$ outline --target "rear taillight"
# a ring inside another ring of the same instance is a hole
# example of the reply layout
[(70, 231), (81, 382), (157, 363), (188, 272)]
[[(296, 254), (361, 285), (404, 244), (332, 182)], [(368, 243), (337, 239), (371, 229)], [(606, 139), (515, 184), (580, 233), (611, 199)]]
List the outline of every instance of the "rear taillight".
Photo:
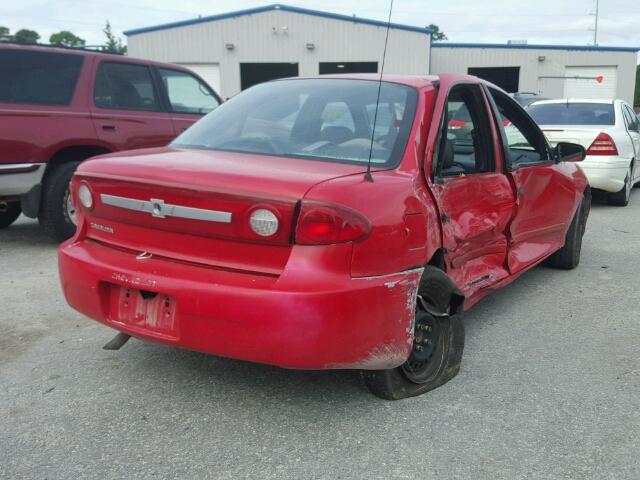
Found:
[(587, 150), (586, 155), (599, 155), (601, 156), (606, 155), (618, 156), (618, 152), (617, 148), (612, 138), (606, 133), (602, 132), (596, 138), (591, 145)]
[(308, 245), (321, 245), (341, 243), (360, 240), (366, 237), (371, 229), (369, 221), (362, 215), (348, 208), (332, 205), (310, 202), (302, 202), (297, 224), (295, 239), (297, 244)]
[(80, 182), (77, 192), (77, 195), (79, 202), (85, 209), (90, 210), (92, 209), (94, 204), (93, 195), (91, 190), (89, 186), (86, 182)]
[(262, 237), (271, 237), (277, 233), (279, 226), (279, 221), (277, 215), (272, 211), (265, 208), (260, 208), (253, 210), (249, 217), (249, 223), (251, 228), (254, 233)]

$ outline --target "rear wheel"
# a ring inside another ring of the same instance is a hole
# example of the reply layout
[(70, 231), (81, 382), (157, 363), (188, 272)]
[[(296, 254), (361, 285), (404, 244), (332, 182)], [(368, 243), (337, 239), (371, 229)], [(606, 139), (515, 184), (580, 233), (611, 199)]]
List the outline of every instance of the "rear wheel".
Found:
[(630, 168), (625, 178), (624, 187), (618, 192), (609, 194), (607, 200), (610, 205), (619, 206), (626, 206), (628, 205), (631, 192), (633, 186), (631, 178), (632, 178), (632, 169)]
[(58, 241), (63, 241), (74, 235), (76, 229), (75, 216), (75, 209), (71, 200), (70, 193), (70, 182), (73, 175), (80, 162), (69, 162), (58, 166), (48, 177), (45, 182), (39, 218), (41, 224), (47, 233), (54, 239)]
[(20, 216), (21, 212), (20, 203), (18, 202), (6, 202), (0, 201), (0, 229), (3, 229), (9, 226)]
[[(413, 349), (408, 360), (401, 366), (393, 369), (362, 372), (366, 385), (374, 395), (389, 400), (397, 400), (425, 393), (447, 382), (455, 376), (459, 371), (464, 345), (464, 324), (460, 312), (450, 312), (451, 306), (452, 285), (445, 273), (434, 267), (427, 267), (421, 281), (419, 292), (425, 306), (420, 300), (416, 307)], [(448, 313), (454, 313), (451, 317)]]

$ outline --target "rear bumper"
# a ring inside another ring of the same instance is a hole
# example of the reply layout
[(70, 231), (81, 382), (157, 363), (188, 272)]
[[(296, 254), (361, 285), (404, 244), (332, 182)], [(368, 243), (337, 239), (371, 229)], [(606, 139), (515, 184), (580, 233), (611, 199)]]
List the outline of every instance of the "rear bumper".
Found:
[[(356, 279), (312, 265), (321, 258), (318, 247), (301, 247), (289, 260), (305, 271), (306, 281), (290, 276), (270, 277), (218, 270), (156, 258), (139, 261), (133, 254), (88, 241), (63, 243), (59, 251), (59, 265), (62, 287), (68, 303), (77, 310), (100, 322), (137, 337), (216, 355), (291, 368), (310, 369), (348, 368), (379, 369), (396, 367), (407, 359), (412, 346), (415, 299), (422, 268), (385, 276)], [(111, 289), (128, 287), (158, 292), (175, 298), (175, 328), (170, 336), (122, 322), (109, 300)], [(350, 249), (350, 245), (322, 247), (326, 260), (327, 249)]]
[(620, 191), (624, 186), (624, 181), (629, 169), (631, 160), (614, 156), (587, 156), (579, 165), (586, 175), (591, 187), (597, 189), (612, 193)]
[(0, 164), (0, 197), (18, 196), (29, 192), (33, 187), (41, 182), (45, 169), (45, 164), (41, 163), (28, 163), (24, 164)]

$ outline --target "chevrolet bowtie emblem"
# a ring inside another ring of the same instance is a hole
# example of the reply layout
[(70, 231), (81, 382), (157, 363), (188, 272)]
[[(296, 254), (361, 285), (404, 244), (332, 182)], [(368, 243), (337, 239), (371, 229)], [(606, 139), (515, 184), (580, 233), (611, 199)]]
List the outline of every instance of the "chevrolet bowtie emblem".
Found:
[(151, 205), (151, 212), (152, 216), (160, 218), (165, 218), (165, 205), (164, 200), (160, 199), (152, 199), (154, 198), (150, 199)]

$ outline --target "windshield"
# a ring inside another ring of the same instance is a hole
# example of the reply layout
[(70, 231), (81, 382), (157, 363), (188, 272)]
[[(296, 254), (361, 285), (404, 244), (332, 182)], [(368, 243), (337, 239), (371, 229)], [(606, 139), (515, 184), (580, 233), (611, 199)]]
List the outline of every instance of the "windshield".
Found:
[[(171, 145), (175, 147), (196, 148), (314, 159), (318, 160), (366, 164), (369, 156), (379, 83), (375, 81), (344, 79), (303, 79), (275, 81), (255, 86), (224, 103), (177, 138)], [(417, 93), (412, 87), (384, 82), (381, 87), (371, 160), (373, 165), (391, 167), (398, 165), (405, 148), (416, 109)]]
[(615, 118), (613, 104), (609, 103), (554, 103), (546, 104), (534, 104), (528, 107), (527, 111), (537, 124), (542, 125), (615, 125)]

